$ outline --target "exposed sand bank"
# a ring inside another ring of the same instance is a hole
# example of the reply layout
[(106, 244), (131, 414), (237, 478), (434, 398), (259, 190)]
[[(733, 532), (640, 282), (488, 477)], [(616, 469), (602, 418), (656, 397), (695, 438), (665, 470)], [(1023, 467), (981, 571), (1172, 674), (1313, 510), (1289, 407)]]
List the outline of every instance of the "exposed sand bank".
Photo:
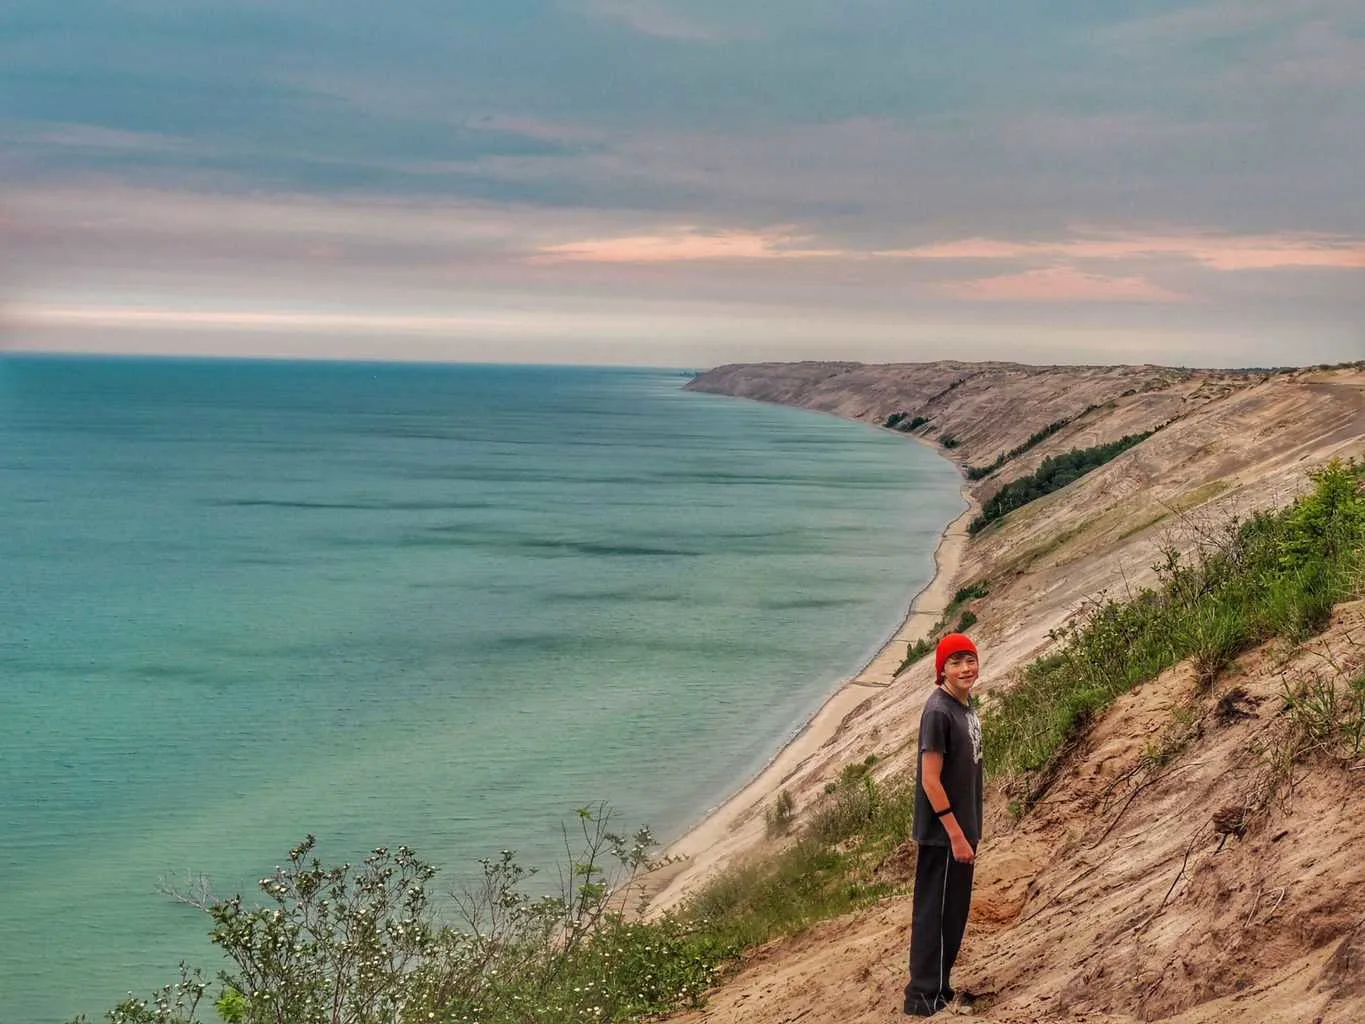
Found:
[[(1301, 762), (1284, 799), (1257, 804), (1276, 762), (1266, 757), (1296, 729), (1282, 695), (1289, 682), (1336, 673), (1339, 689), (1365, 671), (1365, 601), (1340, 604), (1326, 630), (1301, 647), (1273, 643), (1244, 652), (1211, 686), (1184, 663), (1126, 695), (1096, 719), (1038, 804), (1020, 819), (999, 788), (987, 792), (987, 846), (978, 865), (971, 923), (955, 976), (977, 996), (972, 1019), (1008, 1024), (1129, 1024), (1160, 1019), (1177, 1024), (1259, 1024), (1269, 1020), (1356, 1024), (1365, 1019), (1365, 917), (1360, 762), (1315, 756)], [(972, 603), (983, 653), (983, 698), (1009, 686), (1100, 595), (1129, 595), (1155, 583), (1166, 550), (1184, 551), (1252, 510), (1281, 507), (1307, 487), (1310, 471), (1333, 458), (1365, 458), (1365, 365), (1243, 372), (1139, 367), (1025, 367), (1012, 364), (801, 364), (722, 368), (688, 386), (832, 412), (874, 424), (903, 411), (931, 418), (926, 435), (955, 438), (952, 458), (983, 467), (1013, 451), (1001, 469), (970, 485), (978, 501), (1031, 472), (1046, 458), (1138, 433), (1156, 432), (1117, 458), (971, 537), (952, 572), (943, 557), (938, 580), (945, 601), (952, 586), (983, 581), (990, 592)], [(909, 895), (896, 893), (858, 911), (763, 946), (681, 1024), (870, 1024), (898, 1018), (911, 913)], [(913, 772), (915, 722), (930, 684), (931, 667), (921, 661), (848, 714), (824, 746), (777, 777), (795, 800), (795, 828), (823, 805), (825, 784), (874, 752), (879, 780)], [(720, 835), (709, 846), (674, 844), (704, 865), (766, 848), (762, 799), (727, 802), (732, 828), (717, 814), (693, 834)], [(1258, 806), (1261, 815), (1240, 838), (1217, 833), (1217, 811)], [(887, 882), (909, 885), (914, 852), (905, 843), (877, 868)], [(662, 895), (673, 903), (694, 865), (675, 861)], [(1064, 420), (1066, 425), (1030, 445), (1033, 434)]]

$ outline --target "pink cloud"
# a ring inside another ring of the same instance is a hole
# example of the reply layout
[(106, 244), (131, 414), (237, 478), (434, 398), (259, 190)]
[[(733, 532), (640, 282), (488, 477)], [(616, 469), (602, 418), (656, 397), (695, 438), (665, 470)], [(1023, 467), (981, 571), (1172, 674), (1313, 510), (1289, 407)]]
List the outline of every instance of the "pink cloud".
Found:
[[(1075, 238), (1052, 241), (1020, 241), (975, 237), (940, 242), (906, 249), (858, 250), (809, 247), (809, 239), (780, 231), (705, 231), (694, 227), (674, 230), (542, 245), (530, 260), (535, 263), (588, 263), (645, 264), (678, 262), (831, 259), (887, 261), (1007, 261), (1052, 264), (1059, 273), (1074, 273), (1076, 263), (1142, 259), (1185, 260), (1224, 272), (1299, 267), (1338, 269), (1365, 269), (1365, 241), (1337, 236), (1302, 234), (1239, 236), (1207, 234), (1160, 234), (1081, 232)], [(1097, 280), (1133, 282), (1139, 279), (1096, 275)]]
[(1288, 267), (1365, 268), (1365, 241), (1335, 236), (1297, 234), (1254, 236), (1184, 235), (1146, 235), (1123, 233), (1052, 242), (1018, 242), (977, 237), (876, 254), (884, 257), (933, 260), (1000, 260), (1042, 258), (1058, 258), (1068, 260), (1108, 260), (1159, 257), (1185, 258), (1224, 271)]
[(1069, 267), (1054, 267), (1011, 274), (943, 284), (937, 290), (953, 298), (974, 301), (1035, 302), (1183, 302), (1186, 297), (1149, 282), (1140, 277), (1116, 277), (1085, 273)]
[(690, 261), (803, 259), (847, 255), (837, 250), (802, 249), (788, 236), (740, 230), (712, 232), (684, 229), (674, 233), (587, 240), (541, 247), (532, 261), (537, 262), (659, 263)]

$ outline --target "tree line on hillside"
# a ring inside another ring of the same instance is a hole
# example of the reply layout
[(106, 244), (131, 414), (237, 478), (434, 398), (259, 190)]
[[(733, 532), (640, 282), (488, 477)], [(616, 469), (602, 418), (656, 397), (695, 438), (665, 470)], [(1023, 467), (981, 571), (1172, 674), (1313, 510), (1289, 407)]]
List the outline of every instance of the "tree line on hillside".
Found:
[(1128, 435), (1110, 443), (1082, 449), (1073, 449), (1063, 454), (1046, 458), (1034, 473), (1005, 485), (985, 505), (981, 514), (970, 523), (969, 532), (974, 534), (1016, 509), (1065, 486), (1151, 436), (1156, 430)]
[[(1074, 416), (1054, 421), (1032, 434), (1021, 444), (1006, 452), (1002, 452), (993, 462), (985, 466), (967, 466), (966, 471), (967, 478), (974, 481), (985, 478), (1000, 468), (1006, 463), (1018, 457), (1070, 424), (1074, 423), (1095, 410), (1103, 408), (1113, 408), (1113, 401), (1106, 403), (1092, 403)], [(1118, 397), (1127, 397), (1137, 393), (1135, 389), (1130, 389)]]
[(910, 412), (900, 411), (889, 415), (884, 422), (885, 427), (906, 433), (911, 432), (928, 423), (929, 419), (921, 415), (911, 416)]
[(1027, 451), (1069, 424), (1072, 419), (1062, 419), (1053, 422), (1030, 435), (1025, 442), (1006, 452), (1002, 452), (993, 463), (983, 466), (966, 466), (966, 477), (973, 481), (985, 478), (1009, 461)]

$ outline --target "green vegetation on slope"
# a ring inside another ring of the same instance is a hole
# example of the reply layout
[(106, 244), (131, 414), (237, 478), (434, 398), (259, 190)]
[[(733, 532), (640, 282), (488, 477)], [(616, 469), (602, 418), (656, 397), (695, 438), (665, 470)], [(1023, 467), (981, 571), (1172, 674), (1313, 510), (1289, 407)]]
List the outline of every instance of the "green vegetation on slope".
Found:
[[(603, 807), (579, 811), (583, 841), (561, 874), (568, 880), (561, 895), (537, 896), (526, 891), (531, 875), (508, 852), (485, 862), (482, 883), (457, 897), (460, 925), (443, 925), (428, 898), (435, 870), (406, 848), (374, 851), (361, 866), (323, 864), (313, 856), (312, 836), (290, 853), (289, 864), (261, 882), (265, 905), (249, 908), (240, 897), (194, 901), (213, 921), (211, 937), (232, 963), (214, 982), (183, 966), (181, 979), (147, 999), (131, 997), (105, 1015), (114, 1024), (391, 1024), (591, 1024), (647, 1019), (696, 1004), (747, 948), (867, 904), (898, 888), (875, 870), (905, 838), (913, 817), (913, 783), (902, 779), (878, 785), (868, 773), (872, 760), (849, 766), (787, 850), (723, 874), (679, 912), (640, 922), (631, 912), (628, 880), (644, 862), (647, 831), (625, 840), (606, 831), (610, 813)], [(609, 888), (607, 862), (622, 864), (627, 885)]]
[(601, 807), (580, 809), (578, 844), (556, 896), (528, 893), (531, 872), (518, 865), (510, 851), (484, 862), (480, 884), (454, 896), (460, 922), (455, 926), (443, 924), (429, 901), (435, 870), (407, 848), (375, 850), (360, 866), (324, 864), (314, 857), (312, 836), (291, 852), (288, 865), (260, 883), (265, 905), (250, 907), (238, 895), (228, 899), (181, 897), (206, 911), (212, 923), (211, 937), (231, 963), (213, 986), (198, 972), (182, 968), (182, 979), (148, 999), (130, 998), (106, 1014), (111, 1024), (195, 1024), (216, 1018), (202, 1015), (209, 997), (217, 1019), (233, 1024), (558, 1024), (633, 1020), (697, 1002), (715, 981), (720, 967), (739, 953), (722, 930), (674, 915), (646, 924), (629, 919), (628, 893), (610, 888), (608, 867), (614, 860), (628, 879), (641, 867), (652, 840), (646, 829), (626, 838), (608, 831), (610, 812)]
[(1074, 449), (1060, 455), (1047, 457), (1033, 474), (1005, 485), (985, 505), (981, 514), (969, 524), (969, 532), (974, 534), (1015, 509), (1065, 486), (1151, 436), (1154, 431), (1144, 433), (1129, 435), (1107, 444), (1083, 449)]
[(1053, 422), (1032, 434), (1021, 444), (1006, 452), (1002, 452), (992, 463), (984, 466), (967, 466), (965, 472), (968, 479), (973, 481), (982, 479), (994, 472), (1007, 462), (1026, 452), (1070, 424), (1073, 419), (1061, 419)]
[(902, 411), (888, 415), (883, 426), (905, 433), (911, 432), (928, 423), (928, 419), (920, 414), (912, 417), (910, 413)]
[(1298, 642), (1322, 629), (1335, 603), (1365, 591), (1365, 496), (1360, 491), (1365, 465), (1335, 462), (1313, 475), (1315, 488), (1286, 509), (1228, 523), (1224, 532), (1187, 559), (1168, 549), (1159, 571), (1159, 585), (1122, 601), (1106, 598), (1094, 602), (1083, 622), (1057, 634), (1059, 649), (1027, 666), (1021, 682), (990, 701), (983, 720), (988, 771), (995, 777), (1039, 773), (1045, 784), (1048, 767), (1074, 736), (1116, 697), (1189, 657), (1201, 679), (1209, 683), (1239, 652), (1276, 635)]

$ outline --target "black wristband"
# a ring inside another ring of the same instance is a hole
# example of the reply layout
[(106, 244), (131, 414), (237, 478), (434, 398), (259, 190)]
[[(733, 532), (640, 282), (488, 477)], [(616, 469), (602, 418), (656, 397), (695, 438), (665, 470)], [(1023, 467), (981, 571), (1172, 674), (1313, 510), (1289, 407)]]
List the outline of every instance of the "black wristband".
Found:
[(935, 815), (940, 819), (953, 812), (951, 804), (940, 811), (934, 811)]

